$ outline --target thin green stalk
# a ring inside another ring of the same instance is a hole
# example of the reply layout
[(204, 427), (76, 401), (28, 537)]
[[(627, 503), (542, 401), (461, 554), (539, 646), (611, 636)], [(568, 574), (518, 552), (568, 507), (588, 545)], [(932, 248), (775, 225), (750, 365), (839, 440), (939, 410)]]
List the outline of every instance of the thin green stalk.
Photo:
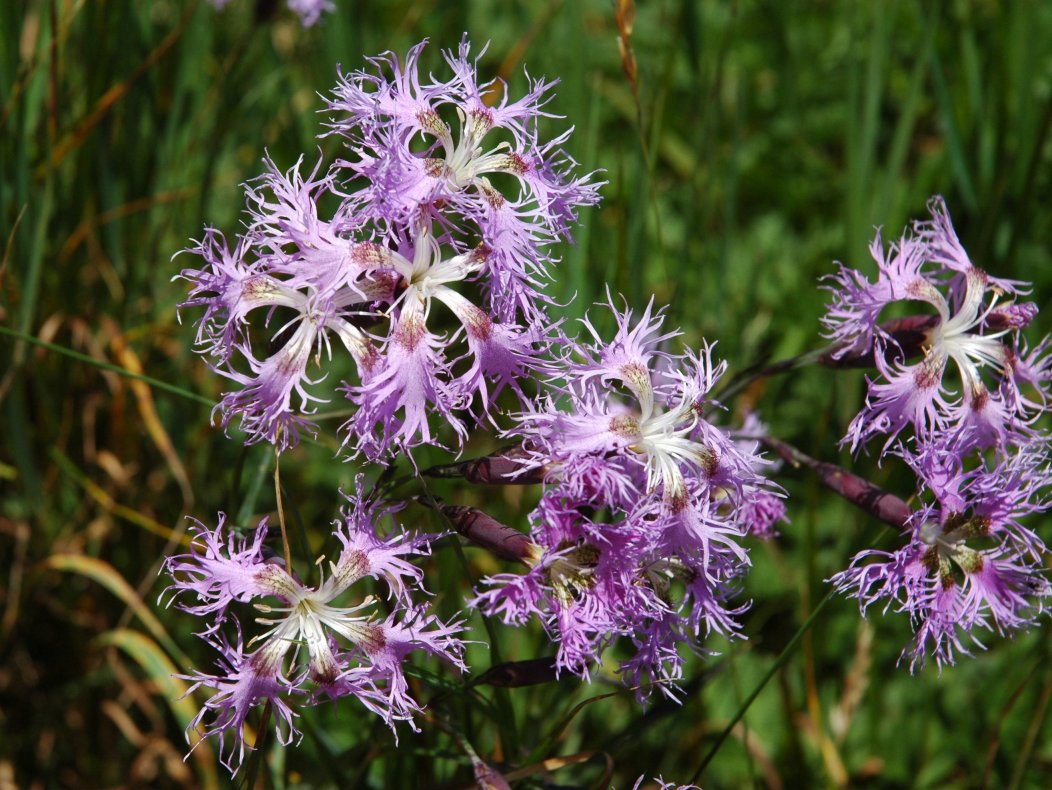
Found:
[[(507, 689), (497, 688), (494, 691), (495, 702), (501, 718), (507, 729), (501, 728), (501, 735), (506, 741), (506, 752), (510, 755), (519, 755), (519, 738), (512, 705)], [(489, 617), (483, 615), (481, 619), (489, 640), (489, 646), (493, 663), (498, 664), (503, 661), (499, 648), (498, 636)], [(426, 481), (422, 477), (418, 477), (423, 493), (423, 498), (452, 531), (453, 527), (442, 510), (429, 488)], [(463, 570), (466, 578), (470, 578), (470, 566), (458, 539), (454, 537), (451, 543), (459, 563)]]
[(779, 655), (771, 667), (743, 703), (719, 736), (691, 778), (689, 783), (694, 784), (712, 760), (730, 734), (771, 679), (786, 662), (802, 638), (810, 629), (828, 602), (832, 599), (833, 591), (830, 591), (818, 604), (807, 619), (796, 632)]
[(725, 403), (744, 390), (756, 380), (793, 371), (806, 366), (816, 363), (829, 353), (833, 346), (826, 346), (763, 366), (756, 366), (742, 371), (733, 377), (715, 393), (714, 399)]
[(269, 452), (263, 452), (254, 470), (246, 492), (237, 511), (236, 524), (243, 527), (255, 508), (256, 502), (262, 490), (263, 484), (268, 475), (271, 456)]
[(1016, 790), (1021, 786), (1032, 757), (1034, 748), (1038, 741), (1038, 737), (1045, 723), (1050, 701), (1052, 697), (1052, 673), (1046, 672), (1046, 681), (1043, 687), (1037, 706), (1026, 733), (1019, 756), (1014, 767), (1013, 774), (1009, 786), (1010, 790)]
[(158, 389), (211, 407), (215, 405), (214, 401), (204, 396), (174, 385), (143, 374), (136, 373), (120, 366), (102, 361), (65, 347), (42, 340), (23, 332), (0, 326), (0, 334), (29, 343), (66, 356), (88, 365), (112, 372), (127, 378), (144, 382)]

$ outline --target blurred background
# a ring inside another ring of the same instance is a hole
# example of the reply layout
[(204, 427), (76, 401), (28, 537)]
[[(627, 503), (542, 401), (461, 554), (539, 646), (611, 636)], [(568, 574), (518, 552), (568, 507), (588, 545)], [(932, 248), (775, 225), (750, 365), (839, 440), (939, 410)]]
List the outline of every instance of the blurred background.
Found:
[[(481, 49), (480, 74), (502, 76), (515, 96), (529, 75), (560, 78), (546, 133), (577, 127), (567, 147), (585, 170), (604, 169), (603, 204), (585, 212), (550, 289), (574, 319), (610, 288), (641, 308), (653, 293), (692, 346), (712, 340), (732, 372), (817, 348), (825, 293), (817, 287), (836, 259), (870, 272), (867, 248), (877, 225), (892, 239), (940, 193), (974, 262), (997, 276), (1032, 281), (1034, 300), (1044, 309), (1052, 292), (1052, 4), (1035, 2), (688, 0), (467, 0), (463, 2), (334, 0), (337, 10), (308, 30), (277, 0), (232, 0), (222, 12), (194, 0), (17, 0), (0, 7), (0, 540), (0, 787), (215, 787), (232, 783), (207, 742), (185, 761), (184, 728), (201, 704), (172, 673), (211, 669), (213, 659), (190, 618), (159, 603), (161, 559), (184, 545), (187, 514), (211, 523), (220, 509), (248, 525), (274, 509), (270, 448), (248, 447), (209, 425), (210, 408), (225, 385), (191, 352), (193, 314), (180, 326), (176, 310), (186, 288), (172, 277), (192, 259), (172, 257), (209, 224), (235, 234), (243, 206), (242, 182), (259, 174), (264, 150), (282, 167), (340, 153), (318, 113), (341, 67), (359, 69), (365, 57), (431, 39), (424, 65), (442, 73), (440, 49), (455, 47), (464, 33)], [(874, 611), (865, 622), (851, 600), (824, 601), (828, 579), (864, 546), (894, 547), (896, 538), (799, 471), (777, 477), (789, 494), (789, 523), (776, 541), (751, 545), (754, 568), (744, 586), (746, 642), (710, 645), (719, 655), (691, 660), (681, 706), (655, 699), (646, 711), (604, 671), (589, 686), (572, 677), (533, 687), (462, 692), (469, 680), (441, 674), (448, 688), (439, 712), (453, 725), (392, 734), (352, 700), (303, 713), (303, 743), (285, 750), (270, 741), (252, 784), (264, 787), (467, 787), (474, 781), (468, 747), (524, 787), (630, 787), (639, 775), (688, 782), (705, 760), (703, 786), (1052, 787), (1050, 629), (1002, 641), (940, 674), (933, 665), (913, 676), (895, 663), (911, 632), (903, 617)], [(836, 442), (863, 401), (863, 373), (809, 369), (756, 383), (726, 405), (733, 417), (755, 408), (775, 433), (815, 457), (843, 463), (905, 497), (913, 486), (901, 468), (839, 453)], [(289, 455), (281, 474), (306, 561), (322, 552), (337, 508), (358, 467), (333, 458), (335, 421), (324, 436)], [(539, 628), (513, 630), (474, 616), (470, 660), (476, 676), (497, 660), (522, 660), (553, 653)], [(426, 578), (445, 617), (457, 612), (476, 578), (504, 567), (469, 549), (470, 579), (445, 547), (429, 561)], [(435, 491), (524, 529), (531, 490), (446, 487)], [(416, 529), (444, 529), (426, 510), (408, 508), (402, 521)], [(717, 737), (744, 705), (747, 712), (713, 756)], [(1043, 311), (1028, 332), (1035, 341), (1052, 327)], [(433, 675), (420, 674), (421, 699), (438, 694)], [(169, 389), (114, 372), (112, 366), (174, 385)], [(28, 343), (22, 336), (58, 345), (79, 358)], [(421, 455), (423, 465), (449, 459), (438, 451)], [(754, 701), (749, 696), (771, 669), (774, 675)]]

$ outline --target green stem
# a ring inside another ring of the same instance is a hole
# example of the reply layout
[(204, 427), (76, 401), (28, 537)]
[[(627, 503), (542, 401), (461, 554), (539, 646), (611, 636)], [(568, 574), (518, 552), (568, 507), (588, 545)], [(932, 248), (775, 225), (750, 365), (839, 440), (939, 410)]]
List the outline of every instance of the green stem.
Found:
[(833, 596), (833, 591), (830, 591), (818, 604), (804, 623), (799, 628), (779, 655), (772, 666), (745, 700), (727, 725), (722, 731), (690, 780), (690, 784), (695, 784), (699, 777), (715, 756), (736, 725), (740, 722), (751, 705), (759, 695), (766, 685), (788, 659), (804, 635), (812, 626), (823, 609)]
[(114, 364), (102, 361), (65, 347), (45, 341), (23, 332), (0, 326), (0, 334), (21, 340), (55, 352), (92, 366), (115, 373), (127, 378), (144, 382), (156, 388), (211, 407), (215, 405), (214, 401), (204, 396), (146, 375), (137, 373)]

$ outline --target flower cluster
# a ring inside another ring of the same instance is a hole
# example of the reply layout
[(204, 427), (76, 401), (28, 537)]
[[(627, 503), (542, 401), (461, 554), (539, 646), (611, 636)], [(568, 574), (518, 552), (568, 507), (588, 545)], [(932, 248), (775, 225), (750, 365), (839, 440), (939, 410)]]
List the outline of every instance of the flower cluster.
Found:
[(466, 414), (476, 422), (491, 415), (496, 396), (505, 386), (524, 398), (520, 382), (537, 367), (555, 323), (546, 316), (547, 300), (539, 286), (553, 263), (550, 244), (565, 237), (579, 207), (597, 202), (597, 185), (589, 176), (573, 177), (574, 162), (559, 148), (569, 133), (542, 142), (537, 127), (553, 83), (532, 80), (526, 97), (510, 103), (503, 82), (479, 83), (466, 40), (456, 53), (444, 53), (453, 76), (444, 82), (420, 73), (423, 43), (413, 48), (403, 64), (391, 53), (371, 62), (375, 70), (343, 75), (329, 104), (332, 133), (344, 141), (348, 155), (323, 172), (321, 161), (305, 176), (301, 161), (285, 173), (266, 158), (266, 172), (247, 188), (249, 222), (233, 244), (212, 228), (190, 250), (204, 265), (181, 272), (192, 288), (184, 307), (204, 308), (197, 324), (197, 347), (237, 388), (225, 394), (218, 407), (225, 427), (237, 419), (249, 442), (268, 441), (283, 450), (314, 429), (309, 414), (325, 397), (319, 385), (335, 364), (333, 346), (343, 345), (355, 371), (340, 389), (355, 409), (342, 431), (348, 448), (375, 460), (423, 443), (439, 443), (433, 419), (449, 426), (458, 447), (467, 436)]
[[(1015, 301), (1026, 290), (1023, 283), (995, 278), (973, 264), (957, 238), (942, 199), (931, 201), (931, 219), (918, 223), (886, 252), (878, 235), (871, 248), (879, 269), (876, 283), (843, 265), (829, 287), (835, 299), (824, 322), (837, 344), (833, 359), (871, 356), (880, 378), (870, 381), (867, 404), (852, 422), (844, 441), (856, 450), (874, 435), (887, 436), (882, 456), (893, 454), (904, 459), (916, 475), (921, 506), (905, 523), (906, 545), (893, 553), (869, 550), (856, 555), (850, 568), (832, 578), (839, 590), (858, 596), (863, 610), (880, 598), (910, 615), (916, 637), (903, 653), (913, 669), (932, 655), (940, 666), (978, 641), (977, 628), (1005, 633), (1031, 624), (1050, 588), (1041, 574), (1045, 545), (1018, 520), (1048, 507), (1044, 492), (1052, 482), (1048, 462), (1048, 438), (1035, 424), (1048, 402), (1052, 365), (1047, 338), (1031, 350), (1019, 335), (1037, 313), (1036, 305)], [(935, 313), (910, 322), (916, 337), (911, 344), (899, 342), (881, 321), (888, 306), (898, 302), (928, 305)], [(951, 360), (959, 375), (959, 388), (944, 381)]]
[[(873, 364), (867, 400), (842, 441), (855, 452), (882, 435), (881, 458), (902, 459), (918, 477), (916, 507), (835, 465), (812, 460), (771, 436), (752, 414), (738, 431), (719, 425), (719, 385), (726, 368), (709, 344), (676, 353), (661, 308), (633, 312), (610, 297), (569, 336), (543, 289), (581, 208), (597, 202), (599, 183), (561, 149), (571, 131), (546, 139), (540, 133), (555, 82), (526, 78), (526, 94), (514, 100), (501, 80), (482, 82), (467, 39), (444, 53), (447, 79), (421, 69), (426, 43), (371, 59), (366, 69), (341, 74), (326, 107), (326, 138), (341, 147), (338, 159), (284, 169), (265, 157), (263, 174), (246, 185), (245, 227), (232, 239), (209, 227), (188, 251), (199, 263), (180, 272), (190, 289), (182, 308), (197, 311), (195, 347), (232, 386), (216, 407), (224, 427), (285, 450), (313, 431), (316, 405), (341, 394), (352, 407), (339, 435), (351, 456), (385, 462), (424, 443), (462, 450), (472, 428), (497, 423), (499, 397), (515, 405), (514, 426), (501, 432), (514, 445), (492, 456), (422, 471), (475, 483), (541, 483), (526, 535), (472, 506), (444, 505), (428, 493), (416, 500), (438, 508), (462, 536), (521, 569), (484, 578), (469, 604), (514, 626), (538, 619), (557, 646), (553, 670), (588, 677), (609, 651), (619, 656), (622, 679), (644, 698), (655, 688), (675, 699), (686, 650), (702, 653), (706, 636), (740, 637), (747, 603), (735, 600), (750, 562), (745, 537), (772, 537), (787, 514), (762, 443), (793, 465), (802, 459), (828, 485), (904, 531), (905, 545), (893, 551), (864, 550), (833, 581), (838, 591), (908, 613), (916, 636), (902, 654), (914, 668), (933, 655), (939, 666), (968, 651), (982, 630), (1006, 633), (1032, 624), (1052, 589), (1043, 574), (1044, 542), (1023, 520), (1049, 506), (1048, 440), (1036, 422), (1048, 405), (1052, 340), (1029, 347), (1020, 335), (1037, 313), (1022, 283), (994, 278), (970, 262), (940, 198), (931, 202), (931, 215), (886, 249), (879, 235), (871, 247), (878, 269), (875, 281), (843, 265), (825, 284), (834, 299), (824, 322), (834, 347), (819, 359), (836, 366)], [(246, 717), (265, 704), (283, 744), (294, 740), (300, 707), (351, 695), (393, 727), (421, 712), (405, 680), (403, 661), (416, 650), (464, 669), (460, 622), (442, 622), (415, 599), (424, 575), (410, 558), (427, 553), (436, 536), (377, 531), (396, 509), (363, 497), (360, 482), (334, 529), (340, 552), (312, 587), (266, 549), (266, 519), (250, 534), (196, 523), (189, 553), (167, 559), (171, 600), (207, 622), (200, 636), (221, 654), (218, 672), (190, 674), (193, 688), (212, 692), (190, 730), (219, 738), (223, 762), (234, 771), (244, 759)], [(330, 3), (289, 0), (310, 24)], [(244, 626), (239, 611), (251, 605), (260, 616)], [(384, 477), (388, 492), (410, 481)], [(473, 755), (479, 778), (493, 773)]]
[[(357, 497), (343, 511), (333, 531), (340, 544), (339, 555), (316, 587), (306, 585), (277, 558), (269, 555), (264, 542), (268, 531), (265, 519), (250, 536), (238, 537), (221, 513), (214, 531), (197, 521), (189, 554), (170, 557), (165, 566), (173, 581), (168, 591), (185, 611), (210, 620), (201, 636), (221, 654), (218, 673), (195, 673), (187, 678), (193, 682), (191, 689), (206, 688), (214, 692), (189, 728), (201, 734), (218, 736), (224, 764), (234, 772), (243, 760), (246, 747), (244, 729), (249, 712), (265, 703), (269, 705), (279, 739), (287, 745), (298, 733), (295, 726), (296, 707), (352, 695), (389, 724), (409, 722), (421, 706), (410, 695), (402, 664), (413, 650), (437, 656), (464, 670), (459, 623), (443, 623), (412, 598), (421, 589), (422, 573), (408, 558), (428, 552), (433, 535), (410, 536), (400, 531), (382, 538), (375, 526), (393, 511)], [(380, 581), (387, 590), (387, 614), (383, 614), (376, 595), (350, 592), (367, 577)], [(254, 621), (264, 628), (246, 643), (237, 610), (250, 606), (261, 615)], [(236, 638), (231, 642), (221, 629), (230, 620), (234, 620)]]
[(697, 649), (699, 635), (713, 632), (735, 637), (739, 629), (736, 618), (745, 608), (728, 603), (749, 560), (740, 540), (748, 529), (746, 501), (755, 493), (767, 493), (753, 445), (740, 444), (709, 421), (710, 394), (725, 367), (713, 361), (710, 347), (675, 355), (661, 348), (679, 333), (662, 331), (663, 315), (650, 304), (640, 317), (609, 303), (617, 328), (613, 339), (605, 342), (589, 318), (584, 320), (587, 339), (561, 338), (562, 353), (551, 374), (554, 392), (521, 417), (514, 434), (526, 449), (522, 472), (544, 469), (544, 496), (531, 516), (533, 549), (527, 574), (501, 574), (488, 578), (475, 604), (513, 624), (538, 616), (558, 641), (557, 668), (586, 675), (608, 645), (621, 636), (633, 644), (634, 654), (621, 665), (626, 682), (642, 686), (656, 680), (667, 694), (682, 672), (681, 643)]

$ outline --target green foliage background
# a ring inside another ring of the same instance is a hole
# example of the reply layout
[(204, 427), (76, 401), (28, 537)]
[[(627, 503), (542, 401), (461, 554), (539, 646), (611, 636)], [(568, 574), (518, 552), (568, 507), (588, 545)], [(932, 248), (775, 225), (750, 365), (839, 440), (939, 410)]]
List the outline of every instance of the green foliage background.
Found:
[[(174, 672), (212, 665), (189, 617), (156, 605), (160, 559), (183, 541), (188, 513), (210, 522), (221, 509), (247, 524), (274, 508), (267, 449), (245, 448), (209, 425), (209, 407), (224, 385), (191, 351), (192, 329), (177, 322), (179, 250), (208, 223), (234, 233), (242, 206), (241, 183), (257, 174), (264, 149), (282, 166), (338, 150), (317, 113), (340, 65), (359, 69), (364, 57), (431, 38), (427, 64), (440, 71), (439, 48), (454, 47), (465, 30), (476, 46), (490, 42), (479, 68), (522, 90), (524, 73), (561, 77), (550, 132), (576, 125), (570, 149), (586, 169), (606, 170), (602, 206), (588, 211), (551, 287), (573, 320), (610, 287), (641, 307), (653, 293), (693, 345), (713, 339), (733, 371), (815, 348), (825, 296), (816, 286), (835, 258), (865, 268), (874, 225), (894, 238), (934, 193), (944, 195), (972, 260), (996, 275), (1030, 280), (1042, 308), (1051, 295), (1052, 4), (1037, 2), (654, 0), (637, 3), (630, 42), (638, 67), (638, 104), (623, 67), (614, 4), (605, 0), (336, 1), (339, 10), (305, 32), (279, 2), (233, 0), (223, 13), (194, 0), (18, 0), (0, 5), (0, 491), (0, 781), (35, 787), (223, 785), (229, 782), (206, 744), (184, 763), (183, 727), (202, 699), (183, 699)], [(851, 601), (824, 601), (827, 578), (864, 546), (894, 544), (894, 536), (791, 469), (778, 477), (790, 494), (790, 524), (775, 543), (753, 545), (744, 643), (711, 646), (721, 655), (692, 661), (681, 707), (658, 701), (645, 713), (604, 671), (588, 686), (572, 678), (519, 690), (474, 686), (433, 666), (418, 671), (419, 691), (441, 723), (392, 735), (352, 701), (303, 714), (304, 743), (285, 751), (270, 741), (254, 782), (273, 787), (463, 787), (474, 781), (466, 744), (522, 787), (631, 785), (640, 773), (686, 783), (768, 670), (775, 673), (699, 777), (705, 787), (852, 785), (883, 787), (1052, 786), (1052, 735), (1047, 720), (1052, 684), (1048, 628), (1008, 641), (939, 674), (933, 666), (913, 677), (895, 662), (910, 632), (902, 617), (876, 615), (864, 623)], [(775, 433), (816, 457), (846, 463), (905, 497), (912, 489), (901, 469), (839, 454), (836, 442), (862, 400), (863, 374), (808, 370), (761, 382), (727, 405), (735, 415), (756, 407)], [(326, 550), (325, 535), (356, 467), (334, 460), (332, 439), (301, 448), (281, 467), (304, 563)], [(474, 579), (501, 565), (469, 548), (464, 566), (449, 540), (428, 565), (429, 584), (444, 615), (455, 613)], [(497, 649), (475, 614), (472, 668), (551, 654), (541, 633), (491, 626)], [(531, 492), (444, 486), (435, 492), (522, 527)], [(104, 365), (141, 372), (201, 397), (198, 401), (113, 372)], [(402, 516), (413, 528), (443, 529), (425, 509), (410, 507)], [(13, 331), (83, 354), (80, 360), (13, 338)], [(1044, 312), (1030, 330), (1035, 339), (1050, 328)], [(424, 452), (421, 464), (447, 460)]]

